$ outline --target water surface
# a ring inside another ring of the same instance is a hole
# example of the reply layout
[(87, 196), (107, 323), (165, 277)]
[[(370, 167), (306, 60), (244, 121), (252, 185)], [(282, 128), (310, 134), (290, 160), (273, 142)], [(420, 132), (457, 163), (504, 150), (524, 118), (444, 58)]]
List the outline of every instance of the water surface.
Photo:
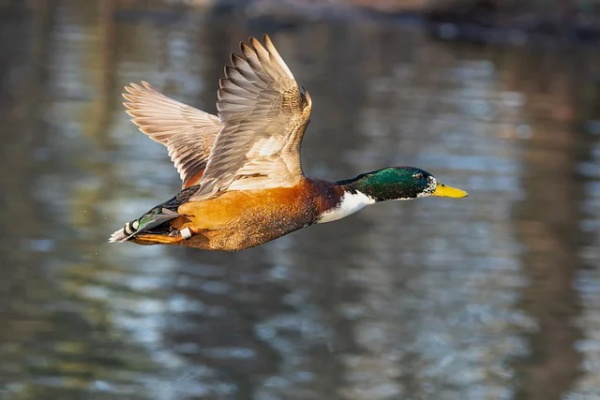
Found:
[[(0, 243), (0, 399), (238, 399), (242, 400), (477, 399), (600, 399), (600, 121), (597, 49), (531, 45), (516, 47), (447, 43), (432, 40), (413, 27), (373, 20), (259, 21), (227, 9), (189, 8), (167, 3), (62, 1), (0, 5), (1, 220)], [(254, 249), (228, 254), (159, 246), (107, 245), (110, 232), (178, 191), (180, 183), (164, 149), (137, 131), (123, 111), (120, 94), (124, 84), (145, 80), (177, 99), (214, 113), (217, 83), (229, 54), (247, 35), (269, 32), (291, 69), (314, 98), (313, 118), (304, 141), (303, 158), (306, 174), (337, 180), (389, 165), (413, 165), (429, 170), (447, 184), (467, 189), (472, 196), (463, 200), (437, 199), (379, 204), (339, 222), (311, 227)]]

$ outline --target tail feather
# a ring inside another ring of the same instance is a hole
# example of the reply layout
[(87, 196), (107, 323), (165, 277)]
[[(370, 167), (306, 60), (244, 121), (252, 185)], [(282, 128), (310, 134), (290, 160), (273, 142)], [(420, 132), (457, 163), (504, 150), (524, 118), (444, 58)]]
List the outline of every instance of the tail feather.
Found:
[(127, 241), (139, 233), (148, 232), (152, 229), (166, 222), (176, 218), (181, 214), (166, 208), (155, 208), (140, 218), (131, 221), (125, 224), (123, 228), (116, 231), (109, 238), (109, 243), (118, 243)]
[[(134, 237), (139, 233), (147, 233), (164, 234), (169, 230), (159, 229), (157, 233), (156, 228), (166, 222), (174, 219), (181, 215), (175, 211), (180, 205), (188, 201), (191, 196), (198, 190), (199, 186), (192, 186), (181, 191), (177, 195), (155, 207), (138, 219), (133, 220), (125, 224), (123, 228), (114, 232), (109, 239), (109, 243), (116, 243), (128, 241)], [(149, 231), (154, 230), (153, 233)]]
[(125, 234), (124, 230), (123, 228), (116, 231), (109, 237), (108, 242), (111, 243), (115, 243), (124, 242), (128, 240), (130, 236)]

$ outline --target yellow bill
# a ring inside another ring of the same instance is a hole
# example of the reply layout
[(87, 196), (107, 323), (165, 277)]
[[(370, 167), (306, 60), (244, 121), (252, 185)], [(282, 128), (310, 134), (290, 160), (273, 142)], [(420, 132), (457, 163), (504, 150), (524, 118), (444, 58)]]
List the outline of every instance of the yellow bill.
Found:
[(444, 185), (438, 182), (436, 188), (432, 194), (432, 196), (440, 197), (459, 198), (467, 197), (468, 193), (460, 189)]

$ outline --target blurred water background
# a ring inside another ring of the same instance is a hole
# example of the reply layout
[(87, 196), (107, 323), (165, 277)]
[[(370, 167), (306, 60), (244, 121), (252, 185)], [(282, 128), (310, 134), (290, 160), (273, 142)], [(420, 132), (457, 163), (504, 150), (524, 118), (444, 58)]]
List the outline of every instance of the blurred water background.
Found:
[[(529, 38), (520, 30), (510, 30), (478, 40), (444, 40), (461, 32), (447, 22), (432, 27), (412, 15), (353, 11), (348, 7), (320, 7), (312, 2), (202, 2), (119, 0), (2, 1), (0, 6), (0, 398), (24, 400), (57, 399), (184, 399), (301, 400), (481, 399), (600, 400), (600, 52), (597, 45), (576, 39), (570, 29), (553, 38)], [(429, 170), (446, 183), (469, 190), (470, 197), (460, 201), (433, 199), (376, 205), (340, 222), (311, 227), (254, 249), (228, 254), (157, 246), (107, 245), (108, 234), (178, 191), (181, 183), (163, 148), (137, 131), (123, 111), (121, 94), (124, 84), (145, 80), (174, 98), (215, 113), (217, 79), (241, 39), (268, 32), (299, 81), (310, 91), (314, 102), (313, 117), (304, 141), (303, 161), (307, 174), (337, 181), (388, 165), (413, 165)]]

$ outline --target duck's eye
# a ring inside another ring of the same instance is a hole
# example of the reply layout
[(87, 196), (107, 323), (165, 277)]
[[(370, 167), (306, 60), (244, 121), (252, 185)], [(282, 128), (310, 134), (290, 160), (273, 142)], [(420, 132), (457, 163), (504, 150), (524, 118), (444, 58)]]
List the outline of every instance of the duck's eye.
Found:
[(420, 180), (424, 178), (424, 177), (423, 173), (417, 173), (412, 176), (418, 180)]

